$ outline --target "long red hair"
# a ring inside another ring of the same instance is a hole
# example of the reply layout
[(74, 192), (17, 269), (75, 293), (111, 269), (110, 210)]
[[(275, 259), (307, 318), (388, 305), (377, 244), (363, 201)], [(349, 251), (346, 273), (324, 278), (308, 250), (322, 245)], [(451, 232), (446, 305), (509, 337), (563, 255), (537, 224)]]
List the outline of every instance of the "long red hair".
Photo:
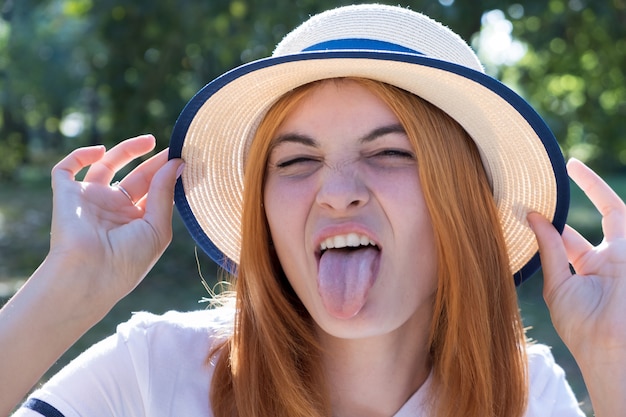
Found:
[[(522, 416), (526, 407), (527, 383), (524, 333), (504, 241), (493, 196), (475, 144), (464, 130), (444, 112), (413, 94), (383, 83), (364, 79), (353, 79), (381, 98), (394, 112), (404, 127), (416, 154), (423, 193), (432, 221), (437, 251), (438, 285), (429, 342), (433, 376), (431, 388), (433, 417)], [(258, 128), (250, 148), (245, 169), (244, 207), (242, 218), (242, 246), (235, 290), (237, 312), (233, 336), (209, 354), (216, 365), (211, 387), (210, 400), (215, 417), (233, 417), (302, 416), (331, 417), (331, 410), (326, 382), (321, 366), (321, 352), (316, 339), (312, 319), (289, 285), (270, 243), (269, 230), (262, 205), (266, 165), (276, 130), (294, 106), (318, 84), (312, 82), (285, 95), (271, 108)]]

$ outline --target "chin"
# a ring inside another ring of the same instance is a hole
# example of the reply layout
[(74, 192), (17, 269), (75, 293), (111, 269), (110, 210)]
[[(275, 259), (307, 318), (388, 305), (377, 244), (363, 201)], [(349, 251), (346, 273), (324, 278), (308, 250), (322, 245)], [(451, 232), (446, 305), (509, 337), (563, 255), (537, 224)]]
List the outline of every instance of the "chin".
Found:
[[(373, 313), (371, 308), (366, 305), (355, 315), (349, 318), (339, 318), (330, 314), (325, 310), (317, 315), (312, 315), (318, 328), (325, 333), (333, 337), (343, 339), (361, 339), (379, 336), (392, 332), (401, 326), (401, 323), (393, 323), (397, 320), (386, 320), (379, 314)], [(387, 310), (387, 314), (391, 314)]]

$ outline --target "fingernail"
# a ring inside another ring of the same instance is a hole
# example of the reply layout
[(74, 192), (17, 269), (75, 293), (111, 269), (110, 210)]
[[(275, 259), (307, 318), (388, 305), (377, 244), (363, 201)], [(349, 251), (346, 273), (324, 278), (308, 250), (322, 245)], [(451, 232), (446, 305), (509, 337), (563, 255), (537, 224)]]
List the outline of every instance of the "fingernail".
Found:
[(185, 165), (184, 161), (183, 163), (181, 163), (177, 169), (176, 174), (176, 178), (178, 179), (181, 175), (184, 169)]

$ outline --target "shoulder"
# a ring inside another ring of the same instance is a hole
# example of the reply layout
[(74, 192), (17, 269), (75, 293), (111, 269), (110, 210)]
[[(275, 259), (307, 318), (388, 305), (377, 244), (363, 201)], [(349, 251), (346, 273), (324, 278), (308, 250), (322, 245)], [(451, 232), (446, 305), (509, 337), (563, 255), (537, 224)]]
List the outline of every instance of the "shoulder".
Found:
[(222, 307), (220, 308), (186, 312), (170, 311), (159, 315), (147, 312), (137, 312), (126, 322), (119, 325), (117, 329), (117, 334), (126, 339), (133, 337), (135, 333), (150, 334), (171, 333), (181, 335), (187, 335), (201, 334), (205, 338), (207, 334), (218, 338), (224, 335), (228, 335), (232, 333), (234, 314), (234, 310), (230, 308)]
[[(136, 313), (126, 322), (118, 325), (116, 333), (89, 348), (52, 378), (40, 389), (33, 394), (33, 401), (38, 401), (59, 411), (56, 415), (75, 416), (97, 416), (120, 415), (128, 416), (193, 415), (211, 415), (207, 395), (214, 367), (208, 359), (209, 353), (214, 346), (231, 335), (234, 316), (234, 309), (218, 308), (207, 310), (188, 312), (169, 312), (159, 315), (143, 312)], [(26, 407), (20, 411), (30, 416)]]
[(549, 347), (541, 344), (532, 344), (527, 346), (529, 381), (529, 388), (528, 409), (525, 417), (545, 416), (576, 417), (584, 416), (578, 405), (578, 402), (566, 379), (564, 370), (556, 363)]
[(555, 360), (549, 347), (542, 344), (534, 343), (527, 346), (527, 354), (530, 378), (538, 382), (555, 373), (559, 374), (563, 371), (557, 366), (555, 369), (556, 364)]
[(185, 358), (205, 358), (214, 345), (223, 341), (232, 334), (234, 315), (234, 309), (218, 308), (198, 311), (186, 312), (171, 311), (160, 315), (144, 312), (135, 313), (130, 320), (118, 326), (117, 333), (118, 343), (124, 344), (134, 358), (141, 361), (148, 359), (159, 362), (168, 362), (172, 357)]

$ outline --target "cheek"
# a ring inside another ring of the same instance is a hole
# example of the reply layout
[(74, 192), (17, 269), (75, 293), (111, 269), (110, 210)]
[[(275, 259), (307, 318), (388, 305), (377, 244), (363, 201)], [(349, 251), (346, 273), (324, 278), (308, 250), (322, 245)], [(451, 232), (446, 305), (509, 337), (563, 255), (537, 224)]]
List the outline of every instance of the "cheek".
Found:
[(310, 188), (303, 184), (296, 186), (283, 179), (273, 179), (269, 178), (266, 184), (264, 192), (264, 204), (266, 217), (268, 222), (271, 235), (278, 253), (283, 252), (296, 242), (296, 239), (301, 239), (304, 232), (307, 215), (310, 209), (311, 194)]
[(413, 185), (417, 191), (413, 193), (405, 193), (406, 200), (402, 206), (402, 213), (398, 216), (404, 219), (414, 219), (404, 226), (410, 230), (408, 237), (410, 240), (409, 244), (411, 247), (418, 248), (423, 251), (424, 255), (435, 256), (433, 227), (431, 217), (424, 198), (419, 181), (415, 181)]
[(372, 178), (370, 187), (372, 194), (376, 195), (383, 206), (388, 216), (392, 222), (404, 222), (407, 227), (410, 224), (423, 224), (429, 227), (431, 222), (429, 213), (426, 206), (419, 177), (416, 172), (412, 172), (412, 170), (407, 170), (402, 176), (388, 177), (381, 175)]
[(421, 188), (421, 184), (417, 175), (407, 175), (400, 180), (386, 183), (386, 186), (379, 189), (380, 202), (391, 227), (397, 247), (398, 255), (402, 254), (403, 258), (400, 263), (413, 270), (422, 272), (429, 276), (433, 274), (436, 267), (436, 253), (432, 221)]
[(302, 277), (307, 264), (306, 257), (306, 241), (305, 236), (307, 216), (310, 211), (310, 197), (306, 187), (299, 187), (287, 186), (279, 181), (268, 181), (265, 191), (264, 200), (265, 211), (273, 246), (281, 267), (291, 287), (300, 299), (306, 298), (307, 290), (306, 283), (297, 277)]

